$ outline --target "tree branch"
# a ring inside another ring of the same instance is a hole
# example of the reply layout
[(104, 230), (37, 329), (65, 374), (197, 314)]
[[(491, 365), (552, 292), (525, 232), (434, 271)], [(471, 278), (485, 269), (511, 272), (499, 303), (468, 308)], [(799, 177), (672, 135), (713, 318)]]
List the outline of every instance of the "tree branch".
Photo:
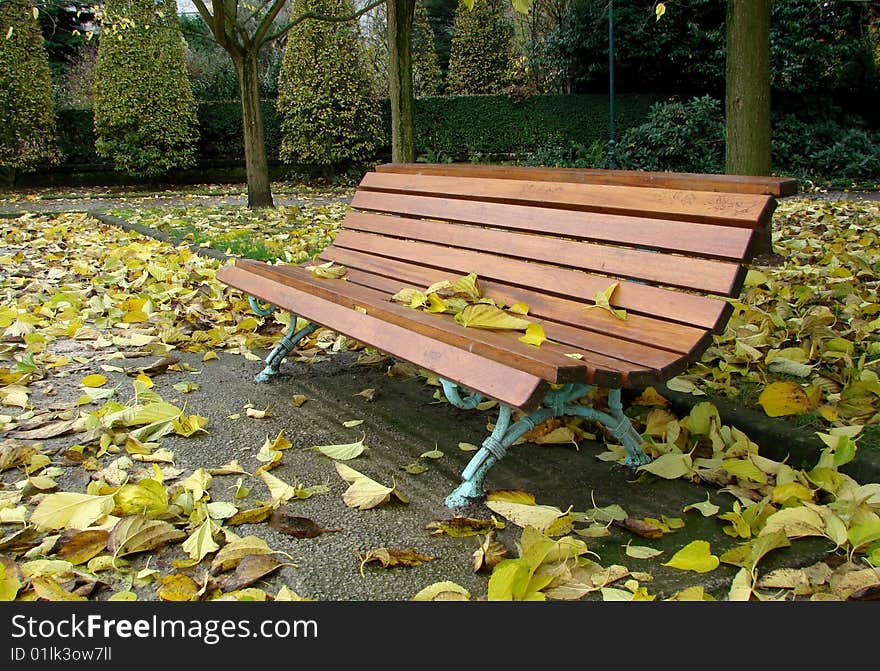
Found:
[(350, 14), (342, 16), (337, 16), (320, 14), (313, 12), (306, 12), (291, 21), (281, 29), (266, 38), (265, 41), (267, 43), (280, 37), (290, 31), (293, 27), (306, 20), (317, 20), (331, 22), (344, 22), (354, 20), (371, 10), (385, 2), (385, 0), (371, 0), (371, 2), (364, 7)]

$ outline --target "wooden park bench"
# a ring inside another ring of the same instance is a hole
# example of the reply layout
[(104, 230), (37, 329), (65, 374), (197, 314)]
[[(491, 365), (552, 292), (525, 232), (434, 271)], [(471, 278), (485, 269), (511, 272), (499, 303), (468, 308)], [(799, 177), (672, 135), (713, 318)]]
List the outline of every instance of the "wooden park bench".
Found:
[[(451, 404), (472, 409), (485, 397), (499, 401), (500, 413), (494, 429), (463, 472), (463, 483), (445, 499), (447, 507), (460, 507), (483, 496), (485, 475), (515, 441), (548, 418), (574, 414), (603, 424), (626, 449), (626, 463), (634, 468), (651, 460), (641, 449), (642, 439), (622, 410), (621, 389), (662, 383), (689, 368), (724, 328), (733, 307), (723, 298), (739, 296), (757, 229), (770, 225), (777, 198), (797, 192), (794, 180), (726, 176), (456, 165), (386, 164), (363, 176), (335, 242), (303, 266), (277, 265), (241, 259), (217, 272), (219, 280), (248, 294), (255, 310), (268, 315), (266, 304), (292, 312), (291, 328), (270, 355), (259, 379), (270, 379), (287, 353), (307, 334), (323, 326), (437, 375)], [(390, 300), (402, 288), (421, 288), (476, 272), (482, 295), (509, 306), (519, 302), (528, 305), (528, 320), (541, 324), (547, 340), (537, 347), (520, 341), (521, 332), (463, 327), (449, 314), (430, 314)], [(328, 262), (346, 269), (344, 279), (320, 278), (304, 267)], [(615, 284), (610, 305), (626, 311), (623, 319), (606, 309), (592, 309), (599, 293)], [(581, 401), (595, 387), (607, 388), (607, 410), (586, 406)], [(295, 314), (310, 322), (297, 332)]]

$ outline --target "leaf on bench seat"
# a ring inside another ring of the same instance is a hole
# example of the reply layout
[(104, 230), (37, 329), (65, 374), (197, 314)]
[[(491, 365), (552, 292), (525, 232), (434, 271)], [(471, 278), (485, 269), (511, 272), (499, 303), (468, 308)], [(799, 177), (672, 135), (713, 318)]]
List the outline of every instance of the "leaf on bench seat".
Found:
[(626, 310), (618, 308), (611, 307), (610, 302), (613, 295), (619, 284), (618, 282), (615, 282), (604, 291), (595, 290), (594, 297), (595, 304), (586, 307), (588, 309), (598, 307), (606, 310), (619, 319), (626, 320), (627, 315)]
[(311, 272), (314, 276), (329, 279), (342, 279), (347, 273), (347, 267), (340, 265), (336, 265), (331, 261), (315, 266), (306, 266), (305, 269)]
[(503, 311), (496, 306), (482, 303), (467, 306), (455, 317), (456, 321), (465, 327), (495, 330), (526, 330), (532, 322), (514, 316)]

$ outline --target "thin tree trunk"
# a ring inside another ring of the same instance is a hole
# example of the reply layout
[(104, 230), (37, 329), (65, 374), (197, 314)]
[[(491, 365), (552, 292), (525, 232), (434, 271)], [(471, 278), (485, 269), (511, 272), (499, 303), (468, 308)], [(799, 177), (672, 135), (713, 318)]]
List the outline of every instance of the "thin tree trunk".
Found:
[[(730, 174), (764, 176), (771, 174), (771, 120), (769, 52), (770, 0), (728, 0), (727, 7), (726, 34), (727, 53), (726, 64), (726, 172)], [(760, 254), (772, 254), (772, 231), (769, 225), (760, 234), (756, 251)]]
[(414, 133), (414, 103), (411, 46), (412, 27), (415, 5), (415, 0), (387, 0), (388, 68), (391, 111), (391, 142), (393, 162), (415, 162)]
[(246, 52), (241, 59), (235, 63), (238, 75), (241, 100), (247, 182), (248, 208), (274, 207), (265, 144), (263, 123), (260, 99), (256, 53)]

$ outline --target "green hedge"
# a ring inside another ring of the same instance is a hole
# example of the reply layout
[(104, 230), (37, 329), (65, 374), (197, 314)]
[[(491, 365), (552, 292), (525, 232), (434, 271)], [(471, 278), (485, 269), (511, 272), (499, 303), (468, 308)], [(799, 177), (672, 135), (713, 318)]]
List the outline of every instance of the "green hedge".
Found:
[[(609, 138), (609, 98), (603, 94), (584, 94), (580, 95), (539, 95), (518, 100), (507, 96), (456, 96), (423, 98), (416, 101), (416, 118), (415, 141), (417, 154), (427, 154), (430, 159), (448, 157), (461, 159), (500, 154), (521, 155), (554, 146), (575, 143), (588, 147), (597, 141), (605, 143)], [(615, 96), (615, 135), (629, 128), (643, 123), (652, 104), (662, 100), (663, 96), (634, 94)]]
[[(415, 138), (417, 155), (433, 160), (447, 158), (464, 159), (500, 155), (520, 155), (561, 144), (576, 143), (588, 146), (595, 141), (607, 142), (609, 130), (608, 99), (606, 95), (536, 95), (521, 100), (505, 96), (457, 96), (421, 98), (416, 101)], [(203, 102), (199, 103), (198, 113), (200, 132), (198, 155), (202, 167), (217, 162), (242, 162), (244, 157), (240, 105), (237, 101)], [(68, 169), (85, 167), (106, 168), (110, 165), (95, 154), (92, 109), (59, 109), (59, 146), (63, 155), (63, 166)], [(663, 97), (648, 95), (622, 95), (615, 98), (615, 127), (617, 133), (643, 122), (651, 105)], [(280, 119), (273, 100), (263, 101), (264, 124), (268, 156), (277, 161), (280, 142)], [(385, 129), (378, 158), (384, 159), (390, 144), (390, 112), (388, 100), (381, 103)]]

